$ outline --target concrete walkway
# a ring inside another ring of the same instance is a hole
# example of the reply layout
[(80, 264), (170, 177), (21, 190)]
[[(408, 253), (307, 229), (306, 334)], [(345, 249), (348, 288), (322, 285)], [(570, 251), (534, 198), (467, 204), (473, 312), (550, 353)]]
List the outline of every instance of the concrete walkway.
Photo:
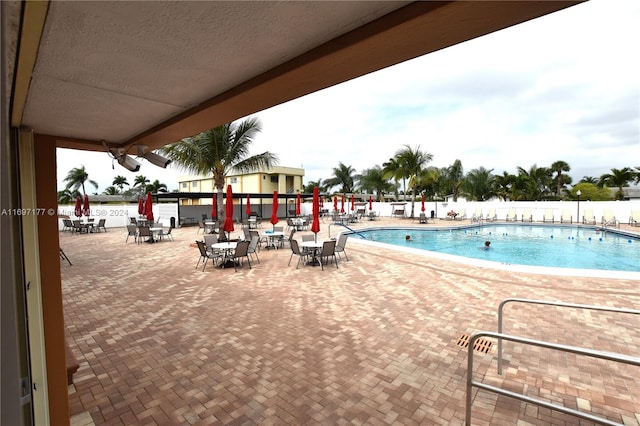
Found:
[[(194, 268), (200, 254), (192, 243), (201, 236), (194, 227), (173, 230), (175, 242), (125, 244), (125, 229), (90, 235), (61, 234), (61, 246), (74, 265), (61, 264), (68, 343), (81, 364), (70, 390), (72, 424), (162, 424), (280, 424), (455, 425), (464, 423), (467, 350), (457, 344), (461, 336), (480, 330), (497, 331), (497, 306), (504, 298), (519, 297), (631, 308), (640, 308), (639, 281), (607, 278), (589, 278), (517, 273), (468, 265), (395, 250), (373, 250), (352, 237), (347, 242), (348, 261), (324, 268), (288, 265), (291, 249), (259, 251), (260, 262), (241, 269)], [(640, 369), (514, 344), (505, 344), (505, 375), (496, 374), (497, 347), (493, 343), (487, 354), (476, 352), (475, 379), (632, 425), (640, 425)], [(640, 318), (608, 313), (512, 304), (506, 311), (505, 333), (637, 356), (640, 352)], [(582, 424), (576, 418), (485, 392), (473, 390), (473, 424)], [(423, 225), (407, 220), (384, 219), (356, 226)], [(319, 237), (328, 236), (325, 222)]]

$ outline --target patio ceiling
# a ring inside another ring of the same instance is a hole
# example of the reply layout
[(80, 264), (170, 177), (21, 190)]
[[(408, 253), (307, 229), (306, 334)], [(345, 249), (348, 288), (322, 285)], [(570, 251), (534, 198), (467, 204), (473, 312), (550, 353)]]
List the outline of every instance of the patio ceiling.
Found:
[(90, 2), (25, 2), (13, 96), (12, 125), (30, 128), (37, 134), (54, 136), (58, 147), (104, 151), (103, 141), (114, 147), (129, 149), (134, 145), (144, 145), (152, 149), (301, 96), (428, 53), (574, 5), (574, 1), (512, 1), (414, 2), (383, 1), (233, 2)]

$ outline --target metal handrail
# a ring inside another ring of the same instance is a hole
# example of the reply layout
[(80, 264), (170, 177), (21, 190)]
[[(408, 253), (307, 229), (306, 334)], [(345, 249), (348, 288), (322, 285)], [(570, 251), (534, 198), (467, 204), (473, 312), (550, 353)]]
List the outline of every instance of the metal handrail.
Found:
[(601, 424), (610, 425), (622, 425), (619, 423), (615, 422), (580, 411), (534, 398), (521, 394), (479, 382), (473, 380), (473, 357), (475, 341), (482, 336), (497, 338), (499, 340), (503, 339), (525, 344), (577, 354), (631, 365), (640, 367), (640, 358), (626, 355), (553, 343), (493, 332), (480, 331), (472, 334), (469, 340), (468, 349), (468, 355), (466, 397), (466, 415), (465, 419), (466, 425), (471, 425), (471, 412), (472, 398), (471, 391), (473, 386), (485, 390), (557, 411)]
[[(636, 315), (640, 315), (640, 310), (589, 305), (577, 304), (549, 301), (520, 298), (506, 298), (499, 304), (498, 315), (498, 333), (503, 333), (503, 308), (507, 303), (512, 302), (535, 304), (582, 309), (602, 311), (622, 313)], [(502, 340), (498, 338), (498, 374), (502, 374)]]

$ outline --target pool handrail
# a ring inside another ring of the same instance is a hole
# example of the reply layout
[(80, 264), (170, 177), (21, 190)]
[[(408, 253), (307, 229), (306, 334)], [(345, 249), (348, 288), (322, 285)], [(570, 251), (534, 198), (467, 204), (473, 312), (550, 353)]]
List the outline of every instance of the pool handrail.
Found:
[(640, 358), (626, 355), (548, 342), (500, 333), (483, 331), (471, 334), (468, 345), (467, 381), (466, 390), (466, 407), (465, 424), (471, 426), (471, 411), (472, 399), (471, 390), (473, 386), (482, 389), (533, 404), (591, 421), (602, 424), (611, 425), (622, 425), (621, 423), (615, 422), (580, 411), (534, 398), (528, 396), (473, 380), (473, 357), (475, 341), (482, 336), (497, 338), (500, 342), (503, 339), (525, 344), (577, 354), (636, 366), (640, 366)]
[[(534, 304), (581, 309), (602, 311), (636, 315), (640, 315), (640, 310), (602, 306), (577, 304), (554, 301), (537, 300), (533, 299), (519, 298), (506, 298), (499, 304), (498, 313), (498, 333), (503, 334), (503, 311), (506, 304), (511, 302), (518, 303)], [(502, 374), (502, 339), (498, 339), (498, 374)]]

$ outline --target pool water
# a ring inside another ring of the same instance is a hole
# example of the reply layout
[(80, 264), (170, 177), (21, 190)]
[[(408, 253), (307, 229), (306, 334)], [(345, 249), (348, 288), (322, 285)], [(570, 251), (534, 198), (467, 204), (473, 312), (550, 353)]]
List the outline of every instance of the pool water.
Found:
[[(610, 232), (602, 233), (590, 228), (557, 227), (542, 225), (483, 225), (485, 226), (461, 229), (432, 230), (410, 229), (379, 229), (358, 231), (365, 239), (394, 245), (421, 249), (454, 255), (508, 264), (570, 268), (640, 272), (640, 239)], [(491, 241), (490, 250), (483, 249), (484, 241)], [(406, 234), (411, 236), (411, 241), (405, 241)]]

